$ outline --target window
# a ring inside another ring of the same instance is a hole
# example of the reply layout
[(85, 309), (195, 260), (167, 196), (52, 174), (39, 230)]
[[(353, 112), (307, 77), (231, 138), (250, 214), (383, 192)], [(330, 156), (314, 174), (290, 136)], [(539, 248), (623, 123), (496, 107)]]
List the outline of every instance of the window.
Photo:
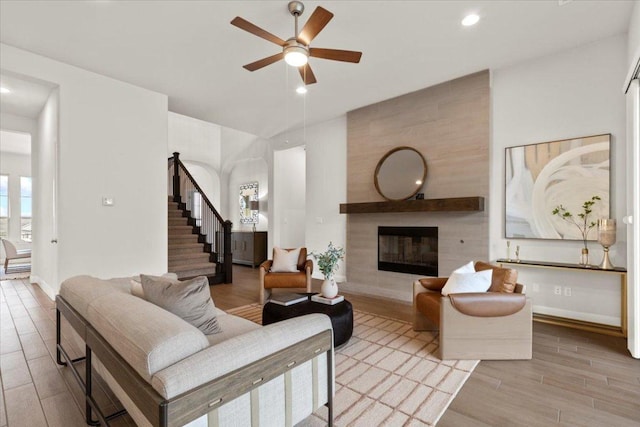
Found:
[(9, 208), (8, 185), (8, 175), (0, 175), (0, 237), (7, 238), (8, 236), (8, 226)]
[(31, 234), (32, 222), (32, 177), (20, 177), (20, 181), (21, 219), (21, 239), (24, 241), (31, 242), (32, 238)]

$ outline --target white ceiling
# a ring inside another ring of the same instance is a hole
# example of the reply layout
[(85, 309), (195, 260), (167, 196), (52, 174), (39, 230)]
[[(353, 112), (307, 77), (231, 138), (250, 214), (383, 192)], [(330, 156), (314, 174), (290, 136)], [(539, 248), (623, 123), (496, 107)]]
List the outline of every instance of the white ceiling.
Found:
[[(547, 55), (627, 31), (633, 1), (573, 1), (559, 7), (559, 1), (308, 1), (300, 23), (305, 23), (316, 5), (321, 5), (336, 15), (313, 42), (311, 46), (363, 51), (360, 65), (310, 59), (318, 82), (310, 87), (304, 103), (292, 90), (300, 81), (296, 70), (286, 66), (282, 61), (252, 73), (240, 68), (245, 64), (279, 52), (279, 47), (230, 25), (234, 16), (240, 16), (284, 39), (293, 35), (293, 20), (286, 9), (287, 1), (12, 1), (2, 0), (0, 4), (0, 40), (5, 43), (168, 95), (171, 111), (266, 137), (299, 125), (305, 116), (307, 124), (323, 121), (354, 109), (484, 69), (495, 69), (531, 58)], [(482, 19), (476, 27), (462, 28), (460, 21), (469, 11), (478, 13)]]

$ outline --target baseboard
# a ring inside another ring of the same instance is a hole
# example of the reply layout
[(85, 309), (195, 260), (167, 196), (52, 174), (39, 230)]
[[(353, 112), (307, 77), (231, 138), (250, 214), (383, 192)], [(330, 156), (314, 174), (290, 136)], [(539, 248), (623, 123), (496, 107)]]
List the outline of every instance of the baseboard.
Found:
[(370, 285), (353, 283), (351, 282), (346, 282), (342, 283), (339, 283), (339, 288), (349, 293), (370, 296), (374, 296), (386, 298), (403, 302), (412, 302), (413, 295), (411, 291), (405, 291), (375, 288)]
[(39, 276), (31, 274), (30, 279), (30, 283), (37, 284), (46, 295), (53, 301), (55, 301), (55, 299), (57, 292), (42, 279)]
[(533, 305), (532, 308), (534, 313), (560, 317), (607, 325), (616, 326), (620, 326), (620, 318), (618, 317), (601, 315), (589, 313), (580, 312), (544, 306)]

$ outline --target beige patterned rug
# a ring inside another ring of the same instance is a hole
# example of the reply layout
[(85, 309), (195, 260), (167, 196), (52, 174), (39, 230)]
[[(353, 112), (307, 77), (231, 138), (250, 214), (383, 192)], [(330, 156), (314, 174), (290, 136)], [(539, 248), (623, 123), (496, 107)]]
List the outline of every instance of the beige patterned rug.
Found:
[[(436, 333), (413, 331), (410, 323), (360, 311), (354, 310), (354, 335), (347, 344), (336, 350), (336, 396), (334, 400), (334, 424), (341, 427), (352, 426), (431, 426), (435, 425), (477, 364), (476, 360), (467, 361), (441, 360), (437, 358), (438, 341)], [(261, 306), (257, 303), (229, 310), (228, 312), (261, 324)], [(323, 408), (299, 426), (326, 426), (326, 408)]]

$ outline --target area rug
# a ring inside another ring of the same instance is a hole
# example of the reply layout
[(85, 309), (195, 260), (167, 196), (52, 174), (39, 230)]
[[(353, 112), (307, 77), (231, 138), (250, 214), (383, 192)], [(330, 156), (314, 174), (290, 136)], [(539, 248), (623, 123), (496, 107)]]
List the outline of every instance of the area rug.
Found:
[(31, 265), (29, 264), (10, 264), (6, 272), (3, 267), (0, 267), (0, 280), (10, 280), (26, 278), (30, 277)]
[[(441, 360), (437, 358), (438, 341), (437, 334), (429, 332), (414, 332), (410, 323), (361, 311), (354, 309), (354, 333), (349, 342), (336, 350), (336, 395), (334, 401), (334, 418), (336, 426), (431, 426), (435, 425), (465, 382), (477, 364), (478, 360)], [(262, 307), (257, 303), (226, 311), (260, 324)], [(298, 426), (326, 426), (326, 408), (322, 408)]]

